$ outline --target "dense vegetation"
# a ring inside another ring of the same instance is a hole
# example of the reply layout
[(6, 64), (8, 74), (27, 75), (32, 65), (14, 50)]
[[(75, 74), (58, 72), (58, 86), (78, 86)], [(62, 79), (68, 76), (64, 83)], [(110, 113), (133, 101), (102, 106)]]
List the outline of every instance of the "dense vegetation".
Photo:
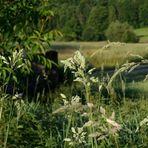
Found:
[[(103, 70), (96, 73), (95, 68), (90, 65), (85, 57), (78, 51), (71, 57), (66, 60), (62, 61), (64, 72), (69, 74), (70, 81), (65, 80), (62, 86), (53, 90), (38, 92), (33, 96), (27, 93), (19, 92), (16, 88), (26, 84), (21, 81), (23, 76), (25, 77), (32, 72), (31, 65), (35, 58), (39, 62), (41, 67), (46, 67), (50, 72), (51, 62), (45, 58), (41, 58), (38, 54), (44, 56), (49, 49), (51, 41), (56, 39), (60, 39), (61, 33), (54, 29), (59, 29), (63, 34), (63, 40), (103, 40), (106, 38), (105, 33), (110, 23), (116, 20), (123, 22), (127, 21), (131, 26), (138, 27), (148, 25), (145, 18), (147, 11), (147, 0), (134, 0), (130, 1), (126, 0), (121, 1), (117, 0), (33, 0), (29, 1), (21, 0), (1, 0), (0, 3), (0, 147), (5, 148), (69, 148), (89, 148), (132, 147), (138, 147), (147, 148), (148, 143), (148, 108), (147, 95), (137, 90), (138, 86), (147, 93), (147, 85), (148, 75), (138, 83), (136, 78), (132, 83), (127, 83), (124, 78), (124, 74), (131, 71), (140, 64), (147, 64), (148, 62), (144, 57), (140, 57), (137, 63), (133, 61), (116, 67), (116, 71), (112, 75), (104, 74)], [(35, 76), (36, 72), (32, 74), (36, 79), (34, 86), (35, 90), (40, 78)], [(13, 83), (12, 93), (7, 93), (6, 88)], [(43, 70), (43, 78), (48, 80), (49, 73)], [(110, 45), (107, 45), (101, 49), (109, 49)], [(28, 81), (28, 85), (23, 86), (27, 88), (32, 81)], [(95, 53), (94, 56), (100, 56)], [(50, 77), (51, 80), (56, 77)]]
[(111, 23), (106, 31), (106, 36), (109, 41), (113, 41), (118, 42), (118, 41), (123, 42), (127, 42), (125, 43), (132, 42), (138, 42), (139, 39), (138, 38), (134, 32), (133, 28), (131, 28), (131, 26), (126, 23), (121, 23), (118, 21), (114, 22)]
[[(66, 148), (79, 148), (77, 147), (87, 148), (108, 147), (106, 148), (115, 147), (117, 148), (122, 147), (138, 147), (147, 148), (147, 144), (148, 136), (147, 132), (148, 128), (147, 124), (148, 120), (147, 114), (148, 112), (148, 103), (146, 98), (142, 98), (143, 94), (140, 95), (141, 98), (136, 98), (135, 93), (133, 98), (126, 98), (125, 86), (126, 86), (125, 82), (121, 79), (121, 76), (124, 71), (130, 71), (137, 63), (129, 63), (125, 64), (110, 77), (101, 74), (100, 76), (94, 77), (94, 69), (88, 69), (86, 61), (79, 51), (77, 51), (74, 56), (62, 62), (65, 66), (65, 69), (70, 68), (74, 75), (74, 81), (72, 85), (64, 86), (52, 94), (48, 95), (55, 101), (51, 104), (41, 104), (39, 100), (36, 102), (32, 101), (28, 102), (27, 96), (23, 97), (18, 94), (12, 95), (5, 94), (5, 91), (2, 91), (2, 87), (1, 85), (0, 102), (0, 128), (1, 134), (0, 143), (3, 148), (9, 147), (14, 148), (42, 147), (53, 148), (57, 147)], [(18, 55), (19, 53), (14, 54), (15, 59), (19, 59)], [(116, 88), (122, 91), (117, 92)], [(41, 98), (45, 98), (44, 94)], [(146, 78), (144, 82), (147, 82)], [(15, 68), (20, 68), (19, 66)]]
[(128, 23), (135, 28), (146, 26), (148, 25), (147, 15), (148, 13), (148, 1), (146, 0), (113, 0), (73, 0), (75, 1), (67, 0), (52, 0), (50, 7), (52, 11), (56, 14), (55, 15), (53, 22), (51, 26), (54, 28), (55, 27), (60, 29), (64, 35), (64, 40), (103, 40), (106, 38), (105, 35), (105, 31), (111, 23), (117, 20), (121, 22), (126, 22)]
[[(126, 22), (135, 28), (143, 27), (148, 25), (147, 15), (148, 13), (147, 6), (148, 8), (148, 1), (146, 0), (112, 0), (73, 0), (75, 1), (67, 0), (56, 0), (42, 1), (38, 0), (30, 1), (22, 1), (20, 2), (16, 0), (12, 1), (6, 0), (7, 1), (2, 0), (0, 3), (1, 10), (0, 13), (0, 27), (1, 33), (6, 32), (9, 34), (13, 32), (13, 36), (19, 40), (27, 40), (28, 36), (32, 35), (34, 30), (42, 32), (42, 36), (46, 32), (46, 39), (48, 30), (54, 30), (55, 28), (59, 30), (63, 33), (63, 37), (58, 39), (67, 40), (106, 40), (105, 32), (109, 25), (113, 22), (117, 20), (121, 22)], [(1, 37), (1, 40), (5, 38)]]
[(55, 36), (60, 33), (54, 30), (51, 30), (50, 24), (53, 13), (49, 8), (49, 1), (42, 0), (24, 1), (20, 1), (16, 0), (12, 1), (8, 0), (4, 0), (0, 1), (0, 52), (1, 54), (12, 51), (12, 49), (16, 49), (19, 50), (23, 48), (24, 49), (29, 53), (43, 53), (47, 50), (49, 49), (51, 39), (52, 40), (54, 40)]

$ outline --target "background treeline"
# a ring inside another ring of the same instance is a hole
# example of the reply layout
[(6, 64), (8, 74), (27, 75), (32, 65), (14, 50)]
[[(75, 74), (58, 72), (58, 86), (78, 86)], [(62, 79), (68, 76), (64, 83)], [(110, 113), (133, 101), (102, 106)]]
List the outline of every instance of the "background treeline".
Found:
[[(119, 33), (121, 37), (120, 27), (123, 28), (124, 33), (126, 29), (126, 34), (118, 41), (123, 41), (127, 42), (130, 40), (136, 42), (137, 40), (134, 36), (132, 32), (132, 28), (138, 28), (143, 27), (148, 25), (148, 21), (147, 17), (148, 11), (148, 0), (38, 0), (26, 1), (12, 0), (14, 1), (6, 0), (0, 0), (0, 41), (3, 47), (7, 44), (7, 49), (8, 47), (7, 42), (12, 41), (12, 46), (16, 47), (15, 40), (20, 45), (29, 44), (30, 49), (35, 48), (37, 43), (39, 43), (38, 38), (47, 42), (47, 41), (55, 39), (55, 37), (57, 32), (48, 33), (56, 29), (62, 32), (63, 36), (58, 39), (68, 41), (72, 40), (93, 41), (99, 41), (109, 39), (115, 35), (110, 35), (110, 31), (106, 33), (106, 29), (112, 30), (112, 27), (120, 29), (114, 31)], [(30, 43), (30, 37), (37, 36), (32, 38), (37, 38), (37, 42)], [(128, 36), (135, 39), (129, 39), (125, 37)], [(123, 25), (124, 22), (127, 25)], [(29, 42), (26, 43), (28, 40), (29, 37)], [(116, 23), (112, 25), (115, 21)], [(123, 26), (128, 26), (124, 28)], [(108, 28), (110, 25), (110, 29)]]
[(105, 32), (105, 31), (111, 23), (117, 20), (119, 20), (121, 23), (126, 22), (135, 28), (143, 27), (148, 25), (148, 21), (147, 17), (148, 11), (148, 1), (146, 0), (52, 0), (50, 3), (50, 7), (53, 11), (55, 15), (52, 23), (50, 27), (57, 28), (63, 33), (64, 37), (64, 38), (61, 39), (68, 40), (102, 40), (106, 39)]

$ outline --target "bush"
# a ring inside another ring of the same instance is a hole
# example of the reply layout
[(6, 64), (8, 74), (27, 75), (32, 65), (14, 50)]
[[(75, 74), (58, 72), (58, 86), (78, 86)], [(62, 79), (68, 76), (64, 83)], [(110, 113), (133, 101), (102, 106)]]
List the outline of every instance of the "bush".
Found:
[(131, 26), (127, 23), (122, 23), (118, 21), (113, 22), (111, 23), (106, 31), (106, 36), (108, 40), (112, 41), (127, 42), (133, 42), (135, 43), (139, 41), (139, 39), (134, 32), (132, 26)]

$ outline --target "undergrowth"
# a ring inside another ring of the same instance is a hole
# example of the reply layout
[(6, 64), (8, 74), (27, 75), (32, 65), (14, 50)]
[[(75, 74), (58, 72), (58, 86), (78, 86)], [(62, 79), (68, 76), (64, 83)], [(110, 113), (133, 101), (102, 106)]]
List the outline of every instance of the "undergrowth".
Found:
[[(146, 148), (148, 144), (148, 109), (147, 98), (139, 98), (135, 100), (131, 100), (124, 95), (126, 86), (122, 78), (122, 73), (130, 71), (138, 65), (134, 62), (125, 64), (115, 71), (115, 73), (111, 76), (107, 76), (97, 77), (93, 75), (95, 68), (87, 69), (86, 61), (83, 55), (78, 50), (74, 56), (62, 62), (65, 66), (65, 72), (69, 67), (74, 77), (73, 84), (62, 86), (55, 92), (50, 97), (52, 96), (54, 101), (52, 104), (36, 102), (33, 101), (29, 102), (17, 94), (9, 95), (5, 93), (1, 85), (0, 102), (0, 145), (4, 148), (45, 148), (43, 147), (52, 148), (60, 147), (63, 148), (95, 148), (114, 147), (118, 148), (123, 147), (137, 147)], [(122, 94), (120, 97), (115, 87), (120, 86)]]

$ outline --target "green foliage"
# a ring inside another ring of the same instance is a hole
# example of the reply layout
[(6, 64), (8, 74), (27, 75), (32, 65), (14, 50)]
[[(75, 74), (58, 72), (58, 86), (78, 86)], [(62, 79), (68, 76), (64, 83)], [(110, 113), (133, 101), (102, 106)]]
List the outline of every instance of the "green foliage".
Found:
[(134, 32), (131, 26), (127, 23), (121, 23), (118, 21), (114, 22), (111, 23), (106, 31), (106, 35), (107, 39), (111, 41), (115, 41), (118, 42), (116, 41), (123, 42), (138, 42), (138, 38)]
[(136, 0), (88, 0), (70, 1), (64, 0), (60, 1), (56, 0), (53, 0), (50, 4), (50, 8), (55, 14), (53, 22), (50, 26), (52, 28), (57, 28), (61, 30), (63, 34), (63, 38), (59, 38), (59, 40), (88, 40), (95, 41), (102, 40), (106, 40), (104, 31), (108, 26), (111, 23), (117, 20), (121, 22), (129, 22), (127, 23), (136, 28), (137, 28), (141, 26), (146, 26), (147, 24), (147, 9), (146, 9), (148, 4), (147, 0), (140, 0), (142, 1)]
[(148, 6), (148, 2), (146, 0), (140, 7), (139, 17), (140, 21), (140, 26), (148, 26), (148, 18), (147, 20), (148, 8), (147, 10)]
[(44, 55), (47, 50), (50, 51), (50, 42), (55, 39), (58, 35), (62, 35), (59, 31), (53, 30), (50, 26), (51, 20), (54, 15), (49, 6), (50, 0), (45, 0), (21, 1), (15, 0), (13, 1), (5, 0), (0, 1), (1, 5), (0, 14), (0, 54), (2, 55), (0, 61), (1, 66), (0, 68), (2, 72), (0, 75), (0, 86), (6, 83), (10, 83), (13, 87), (16, 83), (21, 85), (20, 81), (31, 71), (31, 64), (30, 62), (36, 59), (36, 61), (44, 65), (50, 69), (51, 67), (51, 61), (44, 57), (38, 55), (40, 54)]
[(71, 16), (76, 16), (74, 17), (73, 17), (67, 21), (63, 29), (63, 36), (67, 41), (76, 40), (80, 40), (81, 28), (81, 27), (78, 20), (77, 16), (75, 14), (75, 11), (74, 14)]
[[(148, 108), (148, 102), (144, 99), (140, 98), (140, 99), (136, 101), (132, 101), (128, 100), (121, 104), (117, 101), (118, 105), (114, 105), (113, 101), (109, 101), (107, 105), (102, 101), (104, 98), (100, 96), (100, 90), (101, 83), (93, 75), (93, 69), (86, 70), (86, 62), (84, 58), (78, 50), (73, 57), (65, 61), (64, 60), (65, 68), (69, 67), (75, 75), (75, 81), (85, 86), (85, 92), (87, 99), (86, 103), (83, 105), (81, 102), (81, 97), (77, 94), (73, 96), (72, 87), (68, 86), (67, 88), (65, 87), (56, 92), (53, 97), (57, 99), (55, 101), (52, 105), (52, 110), (50, 104), (41, 104), (38, 102), (28, 102), (17, 96), (18, 95), (10, 96), (6, 95), (4, 92), (0, 93), (0, 125), (1, 136), (0, 143), (4, 148), (9, 147), (15, 148), (16, 147), (45, 147), (50, 148), (59, 147), (63, 147), (67, 148), (72, 147), (92, 147), (96, 148), (101, 147), (140, 147), (147, 148), (147, 140), (148, 136), (147, 132), (148, 128), (148, 118), (147, 114)], [(95, 83), (97, 83), (99, 87), (96, 92), (98, 95), (94, 95), (89, 88)], [(114, 74), (113, 79), (121, 72), (129, 67), (125, 65), (125, 67), (121, 67), (121, 69)], [(110, 80), (110, 84), (113, 82)]]
[[(105, 77), (103, 76), (99, 79), (93, 76), (93, 71), (96, 69), (87, 69), (85, 58), (78, 52), (71, 58), (65, 61), (66, 66), (70, 68), (75, 77), (74, 82), (78, 84), (80, 92), (84, 93), (86, 101), (82, 105), (82, 99), (72, 83), (72, 87), (68, 86), (68, 88), (64, 87), (61, 95), (61, 90), (47, 95), (54, 100), (53, 104), (41, 104), (38, 102), (29, 102), (17, 94), (13, 94), (12, 96), (7, 95), (3, 89), (3, 85), (4, 85), (11, 81), (18, 84), (20, 82), (17, 76), (25, 73), (31, 72), (29, 68), (30, 64), (29, 60), (24, 59), (24, 48), (29, 54), (41, 52), (43, 53), (49, 48), (50, 42), (60, 32), (52, 31), (54, 22), (50, 25), (50, 20), (53, 15), (49, 4), (57, 4), (59, 6), (64, 3), (75, 5), (72, 9), (76, 8), (80, 1), (78, 0), (52, 0), (54, 1), (46, 0), (20, 1), (16, 0), (12, 1), (8, 0), (0, 0), (0, 33), (0, 54), (0, 111), (0, 143), (3, 148), (9, 147), (13, 148), (20, 147), (29, 147), (27, 148), (36, 147), (62, 147), (66, 148), (73, 147), (125, 147), (147, 147), (147, 139), (148, 135), (146, 134), (148, 129), (147, 125), (148, 121), (147, 113), (148, 109), (147, 101), (140, 98), (139, 102), (123, 102), (111, 96), (106, 98), (102, 96), (102, 89)], [(87, 22), (93, 23), (92, 24), (95, 29), (94, 33), (96, 40), (100, 40), (104, 34), (104, 31), (108, 23), (108, 17), (106, 20), (107, 12), (106, 8), (107, 2), (106, 0), (96, 1), (89, 1), (85, 1), (93, 7), (89, 21), (86, 20), (87, 16), (85, 16), (80, 22), (80, 18), (73, 19), (70, 12), (68, 18), (72, 18), (63, 24), (58, 23), (59, 27), (66, 24), (65, 32), (72, 34), (72, 39), (80, 39), (82, 33), (80, 29)], [(117, 75), (127, 69), (130, 65), (126, 65), (122, 67), (112, 76), (104, 87), (110, 91), (114, 89), (113, 83), (116, 79)], [(44, 58), (36, 56), (36, 58), (44, 63), (47, 63)], [(104, 24), (102, 27), (101, 23), (105, 18)], [(101, 14), (97, 13), (97, 9), (100, 10)], [(104, 101), (106, 99), (107, 99), (108, 106)], [(94, 16), (100, 16), (96, 20)], [(100, 2), (101, 6), (95, 4)], [(118, 80), (115, 86), (119, 85)], [(62, 10), (67, 9), (64, 6)], [(73, 31), (69, 31), (72, 27)], [(92, 29), (91, 26), (87, 27)], [(98, 15), (95, 15), (95, 11)], [(75, 90), (75, 96), (73, 94)], [(68, 15), (68, 10), (66, 15)]]
[[(72, 32), (72, 34), (75, 34), (75, 39), (80, 40), (89, 40), (93, 40), (92, 38), (93, 36), (95, 41), (99, 37), (96, 37), (96, 32), (98, 35), (98, 29), (101, 37), (102, 38), (98, 40), (101, 40), (104, 39), (104, 28), (108, 27), (108, 25), (112, 22), (116, 20), (118, 20), (122, 22), (127, 22), (131, 25), (135, 27), (143, 26), (147, 24), (146, 16), (147, 14), (147, 9), (146, 11), (147, 5), (147, 0), (138, 1), (132, 0), (130, 1), (126, 0), (122, 1), (116, 0), (107, 1), (103, 0), (102, 1), (98, 0), (97, 1), (83, 0), (78, 1), (74, 2), (72, 2), (69, 6), (69, 1), (55, 2), (54, 1), (51, 7), (52, 10), (56, 13), (56, 17), (55, 26), (60, 28), (62, 30), (68, 30), (64, 28), (68, 28), (69, 32)], [(80, 26), (77, 28), (81, 28), (81, 31), (77, 32), (77, 30), (73, 29), (75, 27), (70, 27), (70, 25), (65, 26), (65, 24), (71, 20), (72, 19), (73, 21), (75, 17), (75, 21), (72, 22), (76, 25), (74, 26)], [(95, 18), (93, 19), (95, 23), (93, 24), (90, 20), (91, 17), (92, 19), (92, 15), (96, 16), (96, 20)], [(97, 10), (92, 14), (93, 8), (94, 10), (97, 6), (98, 12)], [(92, 34), (90, 38), (88, 37), (90, 33), (89, 30), (91, 30)], [(58, 3), (59, 3), (60, 7), (56, 5), (53, 4)], [(92, 27), (92, 26), (97, 31), (93, 31)], [(104, 19), (101, 19), (100, 16), (104, 17)], [(100, 19), (100, 22), (95, 21)], [(67, 34), (67, 31), (62, 33)], [(101, 9), (102, 6), (105, 9)], [(63, 38), (66, 40), (69, 38)], [(99, 25), (99, 30), (98, 28)]]
[(0, 41), (1, 43), (0, 48), (0, 52), (2, 53), (11, 52), (11, 49), (15, 49), (19, 50), (23, 48), (27, 51), (25, 52), (37, 53), (39, 52), (44, 53), (48, 48), (49, 50), (50, 41), (54, 39), (59, 33), (60, 32), (54, 31), (53, 32), (49, 26), (53, 13), (49, 8), (49, 1), (42, 0), (40, 1), (35, 0), (30, 2), (31, 1), (22, 1), (14, 0), (13, 2), (7, 1), (2, 0), (1, 3), (0, 20)]
[(108, 24), (108, 12), (106, 8), (106, 7), (98, 5), (98, 6), (92, 8), (92, 9), (89, 16), (87, 23), (82, 36), (84, 38), (82, 39), (88, 41), (90, 40), (95, 40), (93, 41), (102, 40), (104, 39), (104, 30), (107, 28)]
[(29, 60), (25, 59), (23, 61), (23, 50), (18, 51), (20, 52), (15, 51), (11, 53), (13, 54), (7, 57), (1, 56), (0, 57), (0, 72), (1, 70), (0, 77), (0, 84), (2, 85), (10, 83), (10, 82), (19, 83), (18, 76), (17, 78), (18, 71), (20, 75), (25, 74), (23, 75), (30, 73), (31, 69), (30, 67), (31, 67)]
[(142, 27), (144, 28), (139, 28), (134, 30), (136, 34), (140, 39), (141, 44), (142, 42), (147, 43), (148, 41), (148, 27)]

